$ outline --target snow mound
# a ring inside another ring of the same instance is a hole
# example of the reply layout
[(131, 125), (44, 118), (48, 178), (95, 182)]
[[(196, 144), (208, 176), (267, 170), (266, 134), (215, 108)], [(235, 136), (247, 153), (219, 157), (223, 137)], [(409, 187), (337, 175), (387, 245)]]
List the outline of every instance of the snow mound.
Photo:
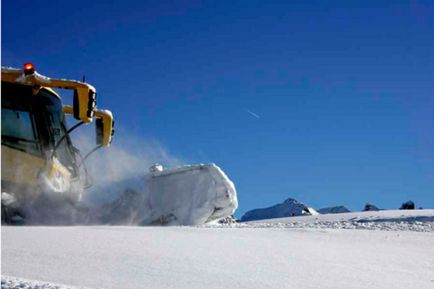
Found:
[(323, 208), (318, 210), (318, 213), (323, 214), (332, 214), (343, 213), (352, 212), (349, 209), (344, 206), (335, 206), (333, 207), (329, 207)]
[(313, 209), (308, 207), (302, 203), (292, 198), (287, 198), (283, 203), (275, 205), (270, 207), (251, 210), (245, 213), (241, 218), (241, 222), (249, 221), (267, 219), (287, 217), (293, 216), (314, 215), (318, 213)]
[[(2, 276), (1, 279), (1, 289), (74, 289), (77, 287), (74, 287), (63, 285), (38, 281), (25, 279), (6, 276)], [(83, 289), (86, 287), (79, 287)]]
[(220, 168), (214, 164), (205, 164), (180, 167), (176, 169), (161, 171), (152, 171), (145, 178), (145, 194), (149, 195), (149, 204), (152, 212), (151, 217), (152, 221), (159, 220), (162, 224), (191, 225), (201, 224), (221, 219), (232, 215), (238, 206), (236, 191), (234, 185)]
[(104, 224), (129, 225), (199, 225), (232, 216), (238, 205), (236, 190), (234, 185), (222, 170), (214, 164), (199, 164), (164, 170), (156, 166), (152, 166), (149, 173), (142, 179), (143, 187), (138, 189), (136, 184), (130, 187), (127, 183), (116, 187), (120, 188), (124, 186), (123, 194), (114, 202), (103, 207), (98, 216), (93, 218)]

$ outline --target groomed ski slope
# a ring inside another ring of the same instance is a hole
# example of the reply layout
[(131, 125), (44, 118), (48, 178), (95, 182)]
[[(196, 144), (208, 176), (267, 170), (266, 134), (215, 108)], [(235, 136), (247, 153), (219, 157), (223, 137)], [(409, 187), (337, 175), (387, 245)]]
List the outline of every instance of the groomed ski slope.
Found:
[(376, 219), (377, 226), (368, 230), (352, 229), (325, 229), (321, 226), (315, 227), (308, 216), (303, 228), (303, 218), (297, 221), (298, 227), (283, 226), (290, 223), (296, 218), (291, 218), (231, 226), (181, 227), (2, 227), (2, 288), (64, 288), (78, 287), (97, 288), (402, 288), (434, 288), (434, 231), (412, 232), (410, 226), (405, 226), (382, 229), (381, 223), (420, 223), (428, 229), (433, 221), (434, 210), (416, 211), (388, 211), (342, 214), (338, 216), (324, 215), (320, 218), (338, 218), (340, 222), (354, 222), (354, 218), (362, 219), (369, 213), (371, 219)]

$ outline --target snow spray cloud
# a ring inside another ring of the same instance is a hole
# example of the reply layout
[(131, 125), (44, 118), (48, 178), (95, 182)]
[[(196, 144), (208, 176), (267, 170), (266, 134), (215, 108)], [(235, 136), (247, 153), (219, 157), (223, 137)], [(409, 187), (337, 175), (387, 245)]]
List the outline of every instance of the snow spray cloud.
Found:
[[(137, 224), (133, 222), (129, 222), (137, 212), (146, 212), (146, 208), (142, 208), (145, 202), (137, 202), (137, 208), (132, 207), (131, 210), (126, 210), (122, 216), (102, 215), (104, 209), (103, 205), (108, 204), (116, 200), (127, 190), (134, 190), (138, 192), (142, 192), (145, 180), (144, 176), (153, 164), (159, 163), (167, 167), (179, 166), (183, 163), (177, 158), (171, 156), (163, 146), (156, 140), (145, 140), (137, 136), (129, 134), (126, 130), (122, 130), (122, 134), (115, 136), (113, 143), (109, 148), (102, 148), (91, 155), (86, 162), (88, 172), (92, 180), (93, 186), (83, 192), (82, 201), (86, 206), (77, 206), (63, 199), (58, 199), (54, 193), (50, 198), (41, 197), (30, 199), (24, 204), (19, 204), (14, 196), (6, 193), (2, 194), (2, 204), (5, 202), (10, 203), (11, 207), (19, 206), (23, 209), (26, 224), (33, 225), (63, 225), (86, 224), (113, 223), (110, 218), (119, 217), (123, 220), (127, 220), (124, 224)], [(83, 156), (96, 146), (95, 135), (95, 128), (92, 124), (81, 130), (73, 133), (71, 137), (74, 145), (80, 150)], [(18, 176), (25, 176), (20, 167), (14, 172)], [(134, 204), (135, 199), (131, 199), (129, 204)]]
[[(112, 201), (118, 197), (124, 190), (130, 186), (138, 189), (144, 185), (144, 176), (153, 164), (159, 163), (166, 167), (180, 166), (183, 162), (178, 158), (171, 156), (163, 146), (156, 139), (144, 139), (137, 136), (129, 134), (126, 129), (119, 129), (119, 135), (115, 135), (113, 142), (110, 147), (99, 149), (86, 160), (86, 165), (88, 172), (92, 179), (93, 186), (85, 192), (83, 196), (83, 201), (88, 202), (94, 205), (98, 205)], [(73, 136), (73, 142), (80, 150), (84, 156), (88, 152), (95, 147), (95, 132), (84, 131)]]

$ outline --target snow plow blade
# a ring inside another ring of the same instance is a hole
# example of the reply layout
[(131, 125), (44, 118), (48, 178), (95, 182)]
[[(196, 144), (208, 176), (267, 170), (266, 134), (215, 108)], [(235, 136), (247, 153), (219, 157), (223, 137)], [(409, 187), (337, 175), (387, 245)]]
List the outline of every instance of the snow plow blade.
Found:
[(118, 225), (199, 225), (208, 223), (231, 216), (238, 206), (236, 191), (234, 185), (222, 170), (214, 164), (201, 164), (197, 165), (190, 165), (172, 169), (162, 170), (161, 166), (156, 165), (152, 166), (149, 173), (145, 175), (143, 191), (124, 187), (122, 196), (114, 202), (101, 208), (101, 215), (97, 217), (102, 223)]

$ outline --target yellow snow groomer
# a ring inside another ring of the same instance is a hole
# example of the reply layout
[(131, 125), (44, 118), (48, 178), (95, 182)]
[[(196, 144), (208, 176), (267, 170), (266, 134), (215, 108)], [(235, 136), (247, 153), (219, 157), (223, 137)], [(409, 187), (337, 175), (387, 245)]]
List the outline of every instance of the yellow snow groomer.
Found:
[[(70, 136), (71, 132), (82, 125), (92, 123), (95, 119), (96, 133), (96, 148), (110, 145), (113, 133), (113, 117), (111, 112), (107, 110), (97, 110), (96, 105), (96, 91), (94, 87), (84, 82), (61, 79), (49, 78), (36, 72), (32, 63), (26, 63), (23, 69), (1, 67), (1, 174), (2, 206), (2, 221), (7, 221), (11, 214), (8, 206), (12, 203), (14, 207), (22, 205), (29, 207), (32, 202), (44, 194), (76, 202), (80, 197), (85, 187), (89, 185), (89, 179), (84, 164), (85, 157), (81, 157), (80, 152), (73, 146)], [(73, 90), (73, 106), (67, 106), (63, 104), (61, 96), (54, 89)], [(66, 124), (66, 115), (71, 115), (78, 122), (69, 129)]]

